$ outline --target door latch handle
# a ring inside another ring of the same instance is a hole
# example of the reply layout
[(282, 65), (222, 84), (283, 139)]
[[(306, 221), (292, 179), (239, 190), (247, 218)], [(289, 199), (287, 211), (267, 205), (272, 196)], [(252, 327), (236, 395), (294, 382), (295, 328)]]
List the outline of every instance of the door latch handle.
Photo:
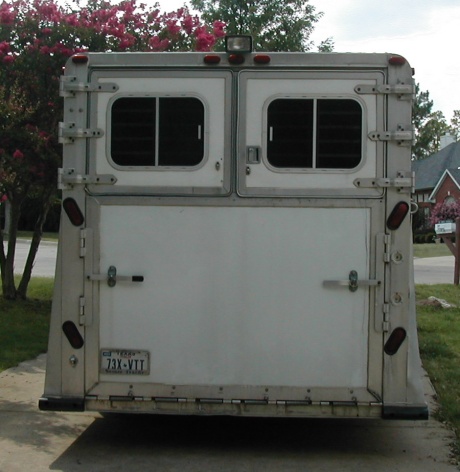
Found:
[(351, 270), (349, 274), (348, 280), (327, 280), (323, 281), (323, 286), (328, 287), (333, 287), (348, 286), (349, 290), (353, 292), (357, 291), (360, 286), (378, 286), (382, 283), (380, 280), (370, 279), (359, 279), (358, 274), (356, 270)]
[(109, 287), (114, 287), (117, 282), (144, 282), (144, 276), (137, 275), (129, 276), (117, 275), (117, 270), (115, 266), (110, 266), (107, 272), (107, 275), (99, 274), (91, 274), (87, 275), (87, 279), (93, 281), (102, 281), (106, 280)]

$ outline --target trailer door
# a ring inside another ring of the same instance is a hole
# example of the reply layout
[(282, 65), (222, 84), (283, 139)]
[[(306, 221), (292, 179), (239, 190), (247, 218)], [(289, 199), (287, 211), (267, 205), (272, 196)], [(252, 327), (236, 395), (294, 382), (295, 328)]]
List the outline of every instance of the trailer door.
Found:
[[(216, 77), (180, 79), (185, 98), (197, 98), (207, 111), (209, 132), (207, 160), (191, 169), (135, 165), (124, 169), (123, 157), (113, 159), (113, 138), (98, 140), (99, 151), (89, 158), (99, 174), (113, 174), (117, 180), (113, 185), (92, 185), (87, 200), (88, 221), (86, 267), (86, 309), (93, 307), (93, 319), (86, 322), (87, 393), (100, 398), (175, 399), (204, 399), (231, 402), (239, 400), (341, 402), (369, 403), (378, 401), (381, 390), (381, 363), (375, 361), (373, 308), (382, 279), (375, 264), (380, 221), (384, 216), (382, 191), (359, 189), (352, 183), (355, 177), (383, 175), (383, 158), (378, 148), (367, 143), (369, 155), (358, 162), (353, 150), (354, 166), (343, 169), (289, 166), (285, 169), (266, 138), (277, 135), (276, 113), (285, 110), (286, 101), (313, 100), (307, 110), (322, 108), (319, 98), (339, 87), (339, 82), (322, 92), (315, 88), (319, 78), (314, 74), (311, 84), (304, 75), (285, 78), (273, 89), (271, 80), (252, 72), (240, 75), (237, 153), (238, 195), (227, 196), (225, 169), (233, 168), (227, 161), (232, 107), (225, 97), (232, 88), (229, 77), (216, 70)], [(353, 85), (347, 82), (344, 90), (335, 93), (335, 101), (352, 100), (362, 112), (361, 130), (376, 125), (376, 98), (365, 100), (353, 96)], [(141, 81), (141, 92), (161, 119), (161, 98), (169, 98), (155, 90), (166, 86), (168, 94), (179, 94), (174, 81)], [(107, 76), (104, 80), (119, 82), (119, 100), (140, 99), (137, 82)], [(101, 96), (94, 105), (113, 110), (118, 98)], [(214, 93), (220, 86), (224, 95)]]
[[(361, 94), (356, 91), (364, 86), (377, 86), (386, 80), (381, 72), (276, 72), (242, 71), (239, 78), (238, 193), (248, 199), (273, 196), (286, 197), (274, 212), (271, 221), (255, 217), (248, 225), (261, 230), (250, 256), (260, 270), (257, 274), (245, 273), (255, 291), (264, 295), (255, 307), (259, 319), (268, 321), (267, 326), (277, 326), (281, 349), (291, 349), (297, 363), (284, 365), (286, 371), (293, 367), (304, 374), (303, 382), (328, 391), (322, 394), (337, 401), (351, 399), (339, 389), (347, 386), (359, 400), (368, 401), (369, 391), (381, 395), (382, 356), (381, 311), (384, 286), (382, 233), (384, 233), (385, 193), (383, 189), (361, 184), (384, 177), (384, 144), (372, 138), (376, 130), (384, 129), (384, 98), (375, 94)], [(293, 197), (308, 197), (299, 203)]]

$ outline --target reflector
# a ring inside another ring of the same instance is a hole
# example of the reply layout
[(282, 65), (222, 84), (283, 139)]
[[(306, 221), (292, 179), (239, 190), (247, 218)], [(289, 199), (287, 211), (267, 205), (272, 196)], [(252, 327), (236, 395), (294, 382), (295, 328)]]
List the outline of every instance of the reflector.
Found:
[(401, 201), (396, 204), (387, 220), (387, 227), (391, 230), (395, 230), (399, 228), (406, 216), (409, 211), (409, 203)]
[(63, 207), (69, 219), (74, 226), (81, 226), (84, 222), (84, 217), (81, 211), (78, 206), (77, 202), (72, 198), (66, 198), (63, 202)]
[(83, 345), (84, 341), (79, 331), (75, 324), (71, 321), (67, 321), (62, 324), (62, 329), (65, 335), (72, 347), (76, 349), (80, 349)]
[(399, 327), (394, 329), (390, 336), (385, 345), (384, 350), (386, 354), (392, 356), (396, 354), (405, 339), (407, 334), (405, 328)]

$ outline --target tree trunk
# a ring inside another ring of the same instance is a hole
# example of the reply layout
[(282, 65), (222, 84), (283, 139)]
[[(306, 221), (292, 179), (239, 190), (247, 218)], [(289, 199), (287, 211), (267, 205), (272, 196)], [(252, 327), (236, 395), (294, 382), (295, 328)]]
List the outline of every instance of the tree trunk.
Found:
[(32, 239), (23, 273), (17, 292), (17, 296), (22, 299), (26, 299), (28, 287), (30, 280), (35, 259), (43, 234), (43, 226), (46, 220), (49, 211), (51, 207), (54, 196), (54, 189), (47, 189), (43, 198), (43, 203), (35, 225)]
[(10, 300), (16, 299), (16, 289), (14, 277), (14, 265), (16, 245), (18, 225), (21, 212), (21, 207), (24, 197), (23, 195), (20, 196), (16, 195), (15, 198), (10, 201), (10, 227), (7, 245), (7, 250), (6, 255), (2, 240), (2, 245), (0, 259), (0, 263), (2, 283), (2, 289), (3, 297)]

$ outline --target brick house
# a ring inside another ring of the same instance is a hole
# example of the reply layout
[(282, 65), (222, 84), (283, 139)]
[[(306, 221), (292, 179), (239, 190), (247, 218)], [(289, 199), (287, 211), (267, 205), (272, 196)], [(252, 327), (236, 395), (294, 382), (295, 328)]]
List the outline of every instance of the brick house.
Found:
[(453, 142), (435, 154), (423, 160), (413, 161), (412, 165), (412, 169), (415, 173), (415, 186), (414, 201), (418, 204), (421, 214), (421, 218), (427, 221), (430, 215), (431, 210), (436, 203), (454, 200), (460, 201), (460, 142)]

